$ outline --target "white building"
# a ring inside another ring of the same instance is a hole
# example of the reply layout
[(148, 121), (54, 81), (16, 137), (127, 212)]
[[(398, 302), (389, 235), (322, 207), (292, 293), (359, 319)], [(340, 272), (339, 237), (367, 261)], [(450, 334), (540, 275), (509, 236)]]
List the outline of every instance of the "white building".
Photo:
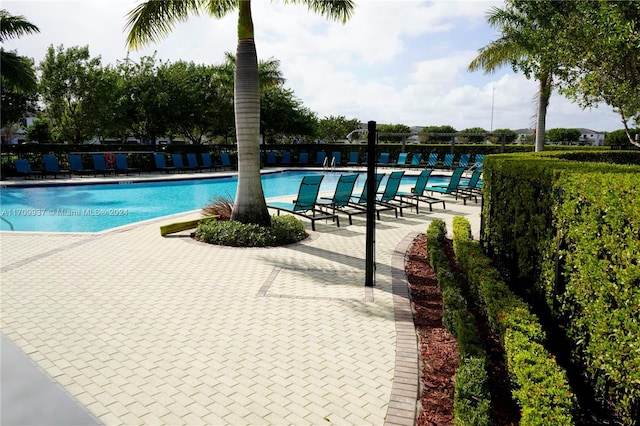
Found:
[(582, 128), (578, 130), (580, 130), (581, 134), (579, 141), (581, 143), (596, 146), (600, 146), (604, 145), (605, 141), (605, 134), (603, 133), (588, 129)]

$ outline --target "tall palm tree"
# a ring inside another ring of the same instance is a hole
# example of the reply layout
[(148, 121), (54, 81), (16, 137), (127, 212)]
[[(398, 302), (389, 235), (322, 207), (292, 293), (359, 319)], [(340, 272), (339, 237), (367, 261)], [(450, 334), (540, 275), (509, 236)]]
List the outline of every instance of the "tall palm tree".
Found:
[(553, 78), (552, 65), (539, 60), (539, 47), (529, 35), (529, 27), (532, 22), (531, 18), (517, 9), (505, 10), (493, 7), (487, 15), (487, 20), (490, 25), (501, 30), (503, 35), (499, 38), (480, 49), (477, 57), (473, 59), (468, 68), (470, 72), (485, 69), (485, 74), (492, 73), (504, 65), (510, 65), (514, 68), (524, 68), (527, 74), (532, 73), (539, 84), (535, 136), (535, 152), (542, 151), (544, 147), (547, 110), (551, 93)]
[[(26, 57), (18, 56), (16, 52), (10, 51), (6, 51), (0, 47), (0, 68), (2, 79), (2, 85), (8, 89), (19, 92), (25, 92), (34, 91), (37, 86), (37, 81), (35, 71), (32, 62)], [(38, 27), (31, 23), (21, 16), (16, 16), (9, 14), (4, 8), (0, 12), (0, 42), (4, 43), (8, 39), (20, 38), (23, 35), (37, 33), (40, 31)]]
[[(278, 85), (284, 84), (286, 80), (284, 78), (281, 70), (280, 69), (280, 61), (274, 58), (271, 58), (267, 60), (260, 60), (258, 64), (258, 70), (260, 86), (260, 90)], [(232, 88), (234, 84), (234, 78), (236, 62), (236, 58), (234, 54), (230, 52), (225, 52), (225, 62), (219, 67), (218, 71), (224, 78), (225, 84)]]
[[(251, 0), (147, 0), (139, 5), (129, 13), (127, 26), (130, 30), (126, 40), (131, 48), (140, 47), (151, 41), (156, 41), (167, 35), (178, 21), (184, 21), (192, 14), (207, 14), (215, 18), (220, 18), (236, 10), (238, 11), (238, 38), (235, 73), (234, 96), (236, 131), (238, 147), (238, 186), (231, 219), (246, 223), (269, 225), (271, 221), (266, 205), (260, 177), (259, 148), (260, 108), (260, 86), (251, 7)], [(346, 22), (353, 12), (355, 5), (352, 0), (284, 0), (288, 3), (306, 4), (310, 10), (325, 16), (330, 19)]]

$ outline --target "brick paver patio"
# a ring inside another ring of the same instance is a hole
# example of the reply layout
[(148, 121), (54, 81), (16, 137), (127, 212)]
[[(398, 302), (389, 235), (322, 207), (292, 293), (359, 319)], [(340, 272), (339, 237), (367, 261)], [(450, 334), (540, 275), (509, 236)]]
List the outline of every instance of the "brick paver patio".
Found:
[[(278, 425), (328, 424), (353, 425), (413, 424), (418, 382), (416, 339), (404, 279), (403, 258), (414, 235), (425, 231), (432, 218), (443, 218), (450, 228), (454, 214), (469, 217), (475, 234), (479, 231), (479, 206), (471, 201), (468, 206), (447, 197), (447, 210), (423, 208), (419, 215), (409, 211), (399, 220), (386, 211), (376, 226), (376, 287), (364, 288), (365, 216), (355, 217), (353, 225), (318, 222), (308, 241), (286, 247), (241, 249), (213, 246), (195, 242), (185, 233), (162, 238), (158, 226), (176, 220), (175, 216), (95, 234), (1, 233), (2, 334), (103, 424)], [(198, 213), (187, 213), (178, 218), (198, 217)]]

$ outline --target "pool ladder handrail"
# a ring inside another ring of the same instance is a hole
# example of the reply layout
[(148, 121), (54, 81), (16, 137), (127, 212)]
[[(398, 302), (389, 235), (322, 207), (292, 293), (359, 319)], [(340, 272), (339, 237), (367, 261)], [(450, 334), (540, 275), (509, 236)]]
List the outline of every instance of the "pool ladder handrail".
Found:
[(323, 162), (323, 167), (325, 170), (329, 167), (332, 172), (335, 168), (335, 166), (336, 160), (334, 156), (333, 158), (332, 156), (330, 166), (329, 164), (329, 160), (326, 156)]
[(1, 215), (0, 218), (3, 222), (6, 222), (9, 226), (11, 231), (15, 231), (14, 227), (12, 223), (3, 217)]

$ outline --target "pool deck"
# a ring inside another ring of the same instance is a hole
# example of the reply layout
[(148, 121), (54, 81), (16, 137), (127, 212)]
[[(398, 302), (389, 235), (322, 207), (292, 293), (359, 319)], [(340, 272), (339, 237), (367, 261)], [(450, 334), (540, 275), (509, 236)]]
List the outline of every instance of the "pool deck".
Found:
[[(448, 209), (422, 207), (419, 215), (407, 209), (398, 220), (388, 211), (376, 225), (376, 271), (374, 288), (365, 288), (365, 215), (355, 216), (351, 226), (343, 215), (340, 229), (330, 222), (318, 222), (314, 233), (308, 220), (302, 219), (311, 237), (301, 243), (275, 248), (230, 248), (203, 244), (190, 239), (188, 231), (161, 238), (159, 225), (200, 217), (196, 211), (134, 224), (98, 233), (56, 233), (0, 232), (2, 339), (2, 425), (106, 424), (275, 425), (414, 425), (419, 387), (418, 350), (404, 272), (404, 255), (414, 236), (424, 232), (433, 218), (446, 220), (449, 231), (454, 215), (467, 216), (477, 237), (480, 225), (480, 205), (444, 196)], [(194, 177), (214, 175), (197, 173)]]

